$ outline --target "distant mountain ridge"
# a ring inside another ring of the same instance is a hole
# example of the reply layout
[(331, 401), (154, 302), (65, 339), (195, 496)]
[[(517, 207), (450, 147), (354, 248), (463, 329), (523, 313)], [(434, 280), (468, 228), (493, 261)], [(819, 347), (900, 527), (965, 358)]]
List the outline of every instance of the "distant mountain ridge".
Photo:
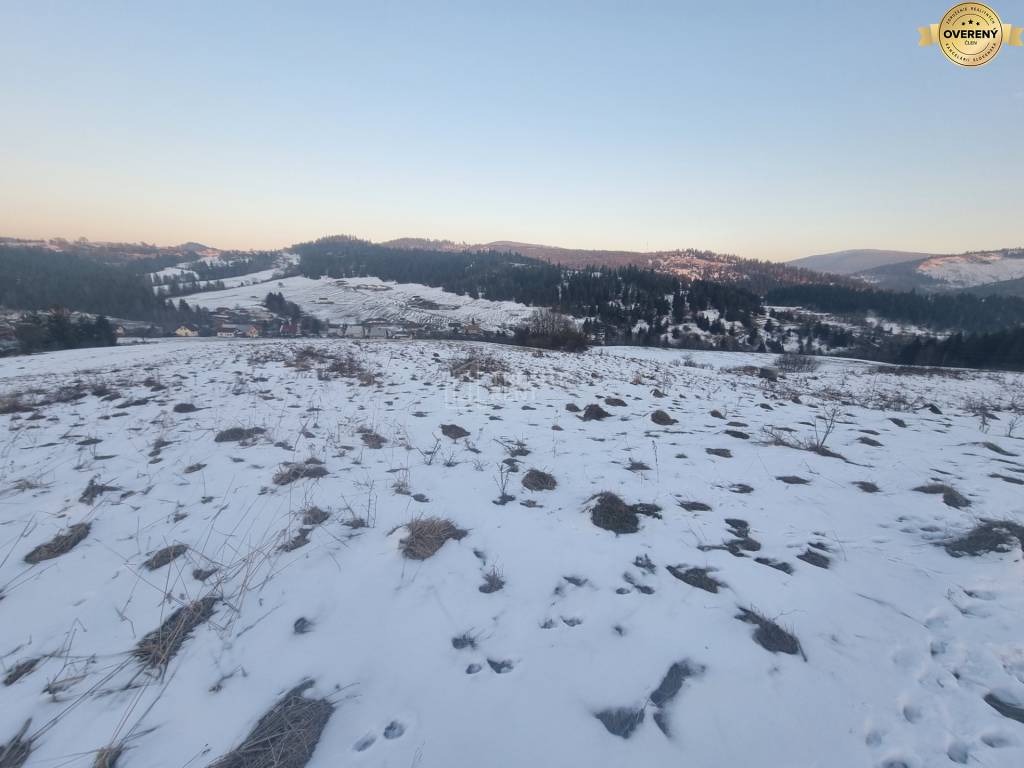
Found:
[(785, 262), (787, 265), (835, 274), (850, 275), (879, 267), (900, 263), (925, 259), (937, 254), (877, 249), (850, 249), (841, 251), (804, 257)]
[(913, 290), (931, 292), (968, 291), (980, 293), (1024, 296), (1024, 248), (1017, 247), (986, 251), (976, 251), (957, 254), (927, 254), (898, 251), (874, 250), (851, 250), (803, 258), (786, 263), (818, 271), (849, 276), (883, 289), (901, 291)]

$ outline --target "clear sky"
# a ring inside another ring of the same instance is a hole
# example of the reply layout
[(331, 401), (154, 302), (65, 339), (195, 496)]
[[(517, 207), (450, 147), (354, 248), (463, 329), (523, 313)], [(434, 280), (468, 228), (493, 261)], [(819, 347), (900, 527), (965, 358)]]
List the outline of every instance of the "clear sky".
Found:
[[(507, 239), (589, 248), (661, 249), (695, 247), (759, 258), (785, 259), (840, 249), (869, 247), (942, 252), (1024, 245), (1024, 48), (1004, 48), (993, 62), (979, 69), (957, 68), (934, 47), (918, 49), (916, 27), (938, 21), (952, 1), (764, 2), (559, 2), (378, 2), (79, 1), (0, 0), (0, 235), (178, 243), (191, 239), (222, 247), (277, 247), (327, 234), (347, 233), (375, 240), (413, 235), (473, 242)], [(1024, 0), (991, 0), (1004, 21), (1024, 26)]]

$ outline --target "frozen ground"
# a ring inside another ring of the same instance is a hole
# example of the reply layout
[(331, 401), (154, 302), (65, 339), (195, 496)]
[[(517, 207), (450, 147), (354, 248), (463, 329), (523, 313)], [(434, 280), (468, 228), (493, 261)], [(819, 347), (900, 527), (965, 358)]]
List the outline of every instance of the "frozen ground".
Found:
[(508, 301), (492, 301), (454, 294), (438, 288), (411, 283), (393, 283), (370, 277), (338, 279), (322, 278), (290, 277), (253, 286), (244, 286), (186, 296), (189, 303), (202, 307), (254, 308), (260, 307), (268, 292), (281, 292), (287, 300), (297, 303), (306, 312), (334, 324), (346, 323), (353, 324), (368, 320), (407, 321), (433, 328), (446, 329), (449, 322), (476, 323), (486, 330), (510, 328), (526, 320), (534, 310), (526, 305)]
[[(415, 342), (169, 340), (161, 343), (0, 359), (0, 746), (28, 766), (93, 766), (102, 748), (123, 747), (116, 766), (172, 767), (273, 765), (327, 767), (716, 766), (1021, 766), (1023, 762), (1024, 678), (1024, 569), (1019, 541), (996, 532), (956, 542), (985, 518), (1024, 524), (1024, 442), (1013, 412), (1024, 406), (1024, 377), (1005, 374), (895, 375), (855, 361), (826, 361), (819, 370), (768, 382), (755, 375), (768, 356), (607, 348), (573, 356), (486, 345)], [(283, 697), (306, 679), (304, 718), (268, 740), (246, 737)], [(422, 520), (436, 515), (464, 532), (421, 561), (403, 556), (403, 548), (424, 545)], [(834, 426), (820, 452), (769, 443), (800, 444)], [(609, 417), (584, 421), (570, 406), (599, 405)]]

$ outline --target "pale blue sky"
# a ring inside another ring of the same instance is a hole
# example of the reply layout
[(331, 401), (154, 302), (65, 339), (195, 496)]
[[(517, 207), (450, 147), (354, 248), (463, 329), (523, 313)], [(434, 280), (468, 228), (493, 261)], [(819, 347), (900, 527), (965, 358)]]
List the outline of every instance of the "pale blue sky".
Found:
[[(938, 21), (952, 0), (893, 2), (335, 2), (64, 2), (0, 0), (0, 234), (178, 242), (196, 240), (223, 247), (274, 247), (339, 231), (378, 240), (401, 236), (425, 236), (474, 242), (513, 239), (568, 246), (649, 249), (695, 247), (775, 260), (858, 246), (944, 252), (1024, 244), (1024, 48), (1004, 48), (993, 62), (977, 70), (955, 67), (935, 48), (918, 48), (916, 27)], [(1024, 26), (1024, 0), (999, 0), (993, 6), (1005, 21)]]

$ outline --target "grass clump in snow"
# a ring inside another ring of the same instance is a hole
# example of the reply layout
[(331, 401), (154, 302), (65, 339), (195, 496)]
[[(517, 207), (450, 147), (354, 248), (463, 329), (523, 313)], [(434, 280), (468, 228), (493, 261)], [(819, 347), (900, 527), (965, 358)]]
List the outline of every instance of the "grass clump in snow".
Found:
[(8, 671), (3, 680), (3, 685), (6, 687), (12, 685), (20, 679), (34, 671), (41, 659), (42, 658), (31, 658), (18, 663)]
[(253, 427), (249, 428), (241, 427), (233, 427), (225, 430), (218, 433), (215, 438), (215, 442), (241, 442), (248, 441), (259, 435), (263, 434), (267, 431), (261, 427)]
[(531, 491), (554, 490), (557, 485), (557, 481), (551, 474), (535, 469), (530, 469), (524, 475), (521, 482), (524, 488)]
[(775, 622), (753, 609), (740, 608), (740, 613), (735, 617), (744, 622), (757, 626), (752, 639), (767, 650), (773, 653), (785, 653), (791, 655), (800, 654), (806, 661), (806, 657), (798, 639)]
[(657, 425), (666, 426), (677, 424), (678, 420), (672, 417), (665, 411), (660, 409), (653, 412), (650, 417), (651, 421)]
[(32, 737), (25, 737), (32, 720), (27, 720), (16, 735), (9, 740), (6, 744), (0, 747), (0, 768), (22, 768), (28, 760), (32, 750), (33, 742)]
[(408, 533), (400, 542), (399, 546), (404, 556), (409, 559), (424, 560), (432, 556), (450, 539), (458, 541), (465, 537), (469, 532), (458, 527), (450, 520), (438, 517), (425, 517), (412, 520), (405, 527)]
[(96, 754), (91, 768), (116, 768), (121, 757), (124, 751), (124, 744), (115, 744), (99, 749)]
[(486, 594), (490, 594), (499, 591), (504, 587), (505, 583), (502, 572), (494, 565), (492, 568), (484, 574), (484, 583), (479, 586), (479, 591)]
[(611, 414), (603, 409), (599, 404), (589, 404), (584, 408), (582, 417), (580, 418), (584, 421), (601, 420), (610, 416)]
[(166, 665), (174, 656), (196, 628), (207, 621), (213, 614), (218, 598), (209, 596), (179, 608), (165, 620), (161, 626), (145, 635), (133, 651), (133, 655), (148, 667), (161, 667)]
[(49, 541), (36, 547), (25, 556), (24, 561), (30, 564), (35, 564), (58, 557), (68, 552), (85, 539), (91, 528), (91, 523), (79, 523), (71, 526), (65, 531), (58, 534)]
[(325, 727), (334, 710), (334, 705), (326, 699), (308, 699), (302, 693), (313, 685), (313, 681), (305, 681), (291, 690), (261, 718), (243, 742), (234, 750), (212, 764), (209, 768), (303, 768), (310, 760)]
[(319, 460), (313, 459), (307, 459), (304, 463), (284, 463), (274, 476), (272, 481), (277, 485), (286, 485), (301, 479), (308, 478), (316, 479), (324, 477), (329, 473)]
[(188, 551), (188, 546), (180, 543), (167, 546), (153, 553), (143, 564), (150, 571), (156, 570), (167, 565)]
[(652, 504), (640, 504), (628, 505), (619, 497), (615, 494), (610, 492), (602, 492), (589, 499), (590, 504), (585, 511), (589, 511), (593, 524), (600, 528), (611, 531), (617, 534), (626, 533), (636, 533), (639, 529), (639, 515), (643, 515), (660, 518), (660, 508)]
[(1024, 525), (1008, 520), (984, 520), (962, 536), (946, 542), (943, 546), (952, 557), (971, 556), (978, 556), (991, 553), (1007, 553), (1013, 551), (1014, 547), (1024, 547)]
[(80, 496), (79, 501), (85, 504), (92, 504), (96, 498), (106, 492), (119, 490), (117, 487), (108, 485), (98, 482), (96, 477), (90, 479), (84, 491)]
[(913, 488), (915, 491), (923, 493), (936, 495), (941, 494), (946, 505), (955, 508), (965, 508), (971, 505), (971, 501), (951, 486), (943, 483), (930, 483)]
[(624, 739), (628, 739), (645, 719), (645, 708), (634, 708), (619, 707), (609, 708), (595, 713), (595, 717), (602, 723), (609, 732)]
[(666, 566), (669, 573), (681, 581), (693, 587), (701, 589), (713, 594), (718, 592), (720, 587), (726, 586), (724, 583), (719, 581), (710, 575), (710, 569), (695, 567), (688, 568), (684, 570), (682, 566)]

